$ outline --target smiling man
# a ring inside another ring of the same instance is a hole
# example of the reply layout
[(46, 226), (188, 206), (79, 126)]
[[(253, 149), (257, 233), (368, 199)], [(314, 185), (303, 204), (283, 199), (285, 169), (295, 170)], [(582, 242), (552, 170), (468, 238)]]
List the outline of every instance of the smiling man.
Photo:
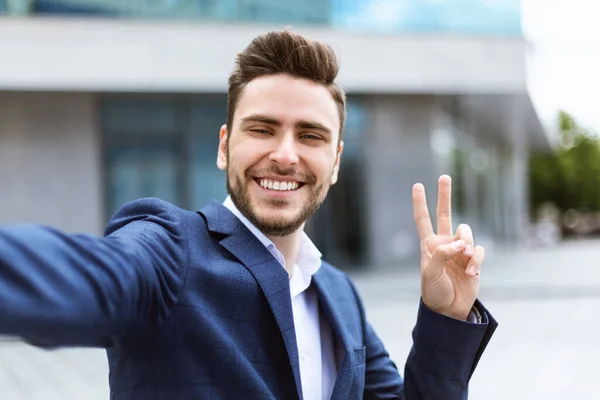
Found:
[(19, 336), (38, 347), (94, 346), (108, 349), (111, 399), (467, 399), (469, 380), (497, 324), (477, 298), (484, 248), (474, 245), (470, 227), (460, 224), (454, 233), (450, 217), (450, 178), (439, 178), (436, 234), (433, 229), (422, 184), (413, 186), (414, 216), (421, 242), (421, 297), (411, 350), (402, 376), (367, 320), (361, 299), (349, 277), (323, 260), (302, 227), (325, 199), (331, 185), (336, 183), (343, 150), (343, 130), (346, 114), (344, 91), (334, 82), (339, 68), (331, 47), (285, 30), (258, 36), (239, 56), (229, 80), (228, 119), (221, 129), (216, 166), (226, 171), (228, 196), (223, 204), (214, 201), (198, 212), (186, 211), (159, 199), (140, 199), (124, 205), (111, 219), (104, 238), (66, 234), (42, 225), (0, 228), (0, 333)]

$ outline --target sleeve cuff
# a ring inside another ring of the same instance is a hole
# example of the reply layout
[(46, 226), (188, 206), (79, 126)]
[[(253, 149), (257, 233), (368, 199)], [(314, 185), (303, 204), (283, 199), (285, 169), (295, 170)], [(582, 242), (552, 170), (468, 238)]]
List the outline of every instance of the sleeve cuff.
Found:
[(480, 312), (474, 305), (473, 307), (467, 318), (467, 322), (478, 324), (482, 323), (482, 317)]

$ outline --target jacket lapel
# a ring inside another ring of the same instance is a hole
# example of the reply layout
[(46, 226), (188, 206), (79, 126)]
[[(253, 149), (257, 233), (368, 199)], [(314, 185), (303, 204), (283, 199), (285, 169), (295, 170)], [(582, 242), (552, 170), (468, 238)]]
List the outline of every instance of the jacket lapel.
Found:
[(302, 398), (298, 351), (295, 333), (288, 274), (280, 264), (258, 239), (243, 224), (239, 219), (220, 203), (213, 201), (199, 212), (206, 218), (209, 230), (220, 234), (224, 236), (220, 244), (237, 258), (254, 276), (265, 296), (282, 334), (293, 372), (299, 398)]
[(342, 359), (338, 371), (331, 398), (334, 399), (344, 399), (348, 398), (353, 376), (353, 348), (358, 346), (352, 341), (351, 336), (344, 323), (331, 289), (337, 285), (335, 281), (322, 267), (313, 277), (319, 300), (324, 311), (332, 327), (336, 337), (337, 344), (341, 346), (342, 352)]

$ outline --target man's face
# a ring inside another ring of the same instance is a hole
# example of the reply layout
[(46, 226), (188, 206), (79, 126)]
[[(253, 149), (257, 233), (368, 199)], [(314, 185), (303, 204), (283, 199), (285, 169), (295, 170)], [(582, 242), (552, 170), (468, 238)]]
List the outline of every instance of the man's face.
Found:
[(242, 92), (237, 105), (231, 133), (225, 125), (221, 128), (217, 166), (227, 172), (227, 189), (236, 207), (259, 229), (268, 236), (285, 236), (299, 229), (324, 201), (330, 186), (336, 182), (343, 145), (338, 139), (340, 123), (336, 104), (327, 88), (309, 80), (293, 78), (285, 75), (272, 75), (258, 78), (250, 82)]

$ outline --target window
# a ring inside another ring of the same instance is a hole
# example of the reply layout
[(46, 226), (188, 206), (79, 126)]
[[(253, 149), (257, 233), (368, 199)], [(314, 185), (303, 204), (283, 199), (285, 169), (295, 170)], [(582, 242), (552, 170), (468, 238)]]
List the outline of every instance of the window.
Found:
[[(160, 0), (149, 1), (115, 0), (35, 0), (29, 12), (44, 15), (56, 14), (65, 15), (81, 15), (151, 19), (194, 20), (205, 20), (226, 22), (239, 21), (296, 24), (327, 25), (343, 29), (390, 32), (441, 32), (522, 36), (520, 0), (447, 0), (443, 1), (407, 0), (313, 0), (293, 1), (271, 0), (196, 0), (192, 1)], [(27, 4), (19, 0), (0, 0), (5, 3)]]
[(226, 120), (226, 95), (190, 97), (186, 96), (149, 96), (110, 96), (101, 100), (101, 124), (104, 140), (106, 215), (108, 219), (124, 203), (143, 197), (157, 197), (187, 209), (199, 209), (212, 199), (222, 201), (226, 195), (225, 174), (216, 167), (219, 131), (220, 127)]

